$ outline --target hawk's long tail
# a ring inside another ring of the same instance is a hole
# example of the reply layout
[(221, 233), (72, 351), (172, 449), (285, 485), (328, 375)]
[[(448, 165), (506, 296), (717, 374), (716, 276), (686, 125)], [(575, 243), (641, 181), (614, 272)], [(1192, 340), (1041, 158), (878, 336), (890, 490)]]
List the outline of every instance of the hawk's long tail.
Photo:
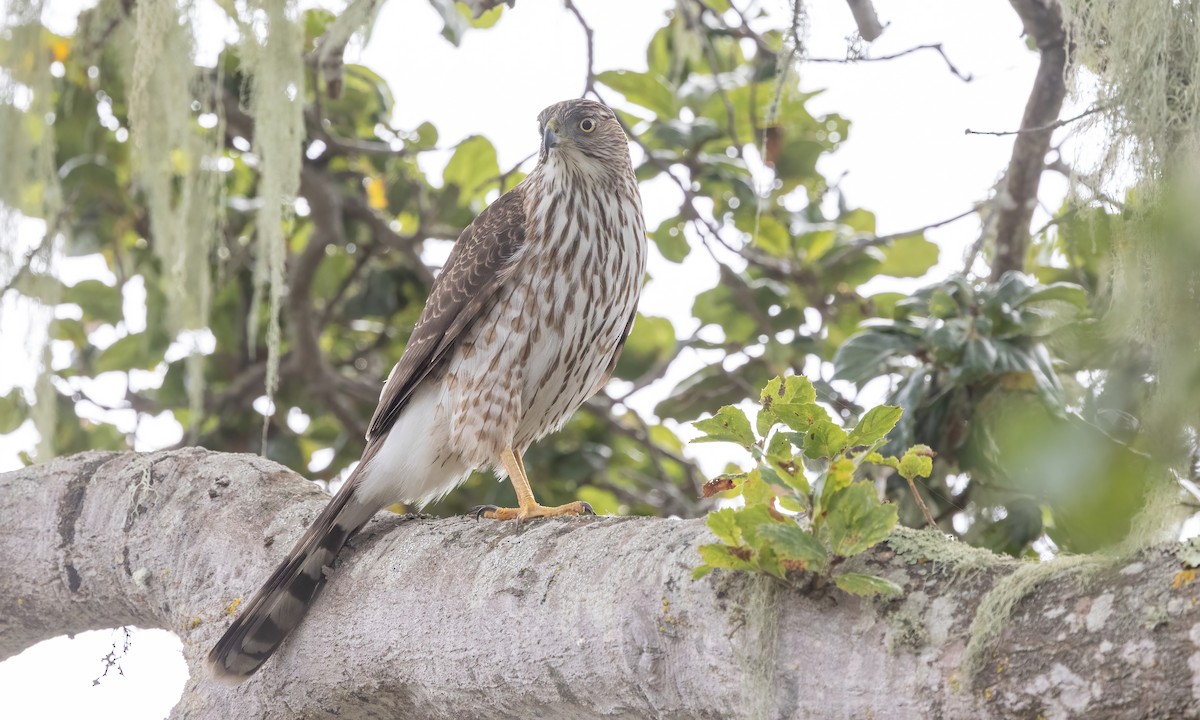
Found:
[(355, 498), (358, 476), (365, 463), (360, 463), (335, 496), (298, 541), (286, 558), (249, 602), (244, 610), (209, 653), (208, 664), (215, 677), (221, 681), (236, 684), (245, 680), (265, 662), (294, 628), (298, 626), (326, 579), (326, 572), (348, 539), (366, 523), (378, 508)]

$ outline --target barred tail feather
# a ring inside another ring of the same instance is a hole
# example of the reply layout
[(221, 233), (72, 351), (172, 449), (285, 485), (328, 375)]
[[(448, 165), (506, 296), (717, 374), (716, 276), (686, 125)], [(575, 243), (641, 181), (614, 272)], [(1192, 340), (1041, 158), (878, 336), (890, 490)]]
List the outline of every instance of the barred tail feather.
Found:
[(232, 684), (243, 682), (261, 666), (300, 623), (325, 581), (327, 568), (331, 566), (347, 540), (369, 520), (377, 508), (355, 501), (356, 470), (299, 540), (286, 558), (249, 602), (244, 610), (209, 653), (207, 662), (216, 679)]

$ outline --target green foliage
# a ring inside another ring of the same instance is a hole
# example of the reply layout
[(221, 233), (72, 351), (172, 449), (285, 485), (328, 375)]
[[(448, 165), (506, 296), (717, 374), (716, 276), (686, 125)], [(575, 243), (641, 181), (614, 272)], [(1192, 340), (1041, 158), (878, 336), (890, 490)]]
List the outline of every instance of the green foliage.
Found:
[[(702, 563), (692, 574), (697, 579), (717, 568), (758, 571), (783, 579), (809, 573), (814, 583), (825, 584), (831, 581), (844, 591), (860, 595), (895, 594), (901, 589), (884, 578), (845, 572), (840, 566), (847, 559), (861, 554), (885, 538), (897, 523), (896, 505), (880, 501), (871, 480), (856, 476), (862, 463), (897, 466), (918, 476), (928, 475), (928, 467), (910, 459), (924, 457), (929, 448), (914, 448), (901, 459), (883, 457), (876, 451), (901, 417), (900, 408), (880, 407), (868, 412), (850, 433), (835, 423), (815, 401), (816, 393), (810, 381), (800, 375), (772, 378), (761, 391), (756, 434), (741, 408), (722, 407), (715, 416), (692, 424), (705, 434), (692, 442), (734, 442), (751, 453), (757, 464), (744, 474), (717, 477), (706, 486), (705, 495), (720, 493), (727, 499), (741, 497), (742, 507), (724, 507), (709, 514), (707, 525), (721, 543), (700, 546)], [(805, 458), (815, 462), (814, 478), (806, 477)], [(848, 444), (848, 438), (857, 438), (862, 444)]]
[[(1106, 350), (1094, 331), (1088, 292), (1081, 285), (1061, 281), (1043, 285), (1028, 275), (1008, 273), (996, 284), (974, 285), (959, 277), (925, 288), (895, 303), (891, 320), (876, 321), (847, 340), (834, 355), (835, 376), (861, 385), (881, 375), (896, 378), (887, 401), (905, 410), (893, 438), (882, 450), (895, 453), (915, 443), (939, 448), (936, 463), (931, 453), (907, 451), (894, 466), (902, 477), (929, 476), (940, 479), (965, 470), (971, 480), (956, 502), (945, 494), (930, 494), (935, 516), (969, 497), (981, 502), (980, 510), (998, 505), (1006, 510), (975, 513), (971, 538), (998, 551), (1021, 555), (1043, 531), (1065, 548), (1083, 552), (1119, 541), (1129, 530), (1130, 520), (1143, 504), (1144, 477), (1150, 470), (1146, 457), (1110, 435), (1105, 428), (1071, 408), (1063, 378), (1073, 367), (1054, 356), (1075, 358), (1075, 370), (1087, 368)], [(906, 487), (894, 484), (890, 490), (905, 510)]]
[[(711, 514), (724, 549), (706, 551), (715, 566), (812, 573), (849, 591), (884, 587), (840, 571), (841, 555), (870, 542), (888, 522), (922, 523), (907, 483), (916, 478), (943, 531), (965, 526), (964, 540), (1021, 556), (1041, 537), (1075, 552), (1109, 544), (1128, 529), (1161, 445), (1181, 457), (1195, 431), (1196, 338), (1178, 330), (1194, 318), (1197, 259), (1187, 218), (1195, 192), (1180, 192), (1177, 204), (1127, 197), (1127, 207), (1072, 197), (1031, 245), (1026, 270), (989, 285), (958, 275), (913, 293), (879, 292), (875, 278), (921, 278), (939, 261), (938, 248), (920, 232), (878, 238), (875, 213), (852, 205), (818, 170), (848, 137), (850, 122), (837, 114), (815, 114), (780, 60), (790, 27), (764, 27), (754, 43), (718, 2), (702, 13), (687, 2), (672, 8), (646, 48), (645, 69), (600, 72), (595, 91), (615, 108), (635, 143), (639, 178), (678, 184), (683, 198), (648, 235), (662, 257), (675, 264), (721, 246), (718, 281), (696, 289), (691, 311), (700, 332), (683, 338), (666, 318), (639, 315), (608, 391), (525, 457), (540, 500), (550, 505), (582, 497), (604, 512), (694, 515), (706, 507), (694, 497), (703, 480), (671, 427), (730, 405), (702, 424), (707, 440), (733, 443), (754, 455), (755, 468), (720, 479), (746, 507)], [(59, 363), (40, 383), (36, 400), (17, 392), (0, 399), (0, 433), (33, 415), (60, 418), (45, 434), (57, 453), (129, 445), (110, 417), (78, 409), (76, 400), (103, 373), (132, 373), (128, 401), (113, 410), (174, 418), (191, 431), (186, 439), (220, 450), (260, 452), (325, 481), (357, 460), (380, 383), (402, 353), (432, 277), (417, 255), (427, 239), (454, 239), (493, 195), (521, 181), (521, 168), (500, 168), (492, 141), (476, 135), (448, 148), (433, 122), (393, 125), (397, 106), (414, 107), (370, 67), (336, 61), (352, 32), (369, 31), (376, 3), (354, 0), (343, 15), (312, 8), (293, 18), (251, 17), (259, 4), (218, 3), (237, 27), (284, 25), (285, 35), (226, 47), (215, 68), (194, 66), (186, 50), (192, 28), (170, 9), (103, 1), (81, 14), (77, 35), (63, 38), (14, 13), (0, 38), (0, 73), (27, 90), (20, 106), (1, 98), (0, 203), (51, 223), (66, 255), (100, 258), (116, 282), (90, 279), (69, 287), (33, 261), (2, 285), (44, 306)], [(478, 503), (512, 504), (511, 488), (478, 474), (433, 510), (450, 514)], [(500, 7), (475, 19), (461, 2), (430, 0), (454, 43), (504, 17)], [(692, 369), (646, 417), (627, 411), (629, 394), (660, 382), (685, 352)], [(280, 385), (265, 442), (253, 403), (263, 393), (267, 344), (278, 349)], [(269, 262), (289, 274), (277, 342), (267, 343), (272, 294), (257, 291)], [(302, 167), (308, 211), (289, 217), (291, 182)], [(856, 393), (870, 382), (889, 388), (885, 406), (866, 409)], [(868, 469), (893, 503), (864, 504)], [(179, 357), (196, 337), (204, 341), (203, 356)], [(820, 366), (812, 382), (785, 373)], [(147, 306), (127, 314), (140, 287)], [(268, 126), (267, 156), (255, 127)], [(733, 409), (757, 402), (757, 418)], [(9, 266), (25, 262), (3, 247)], [(1171, 397), (1174, 410), (1148, 402)]]

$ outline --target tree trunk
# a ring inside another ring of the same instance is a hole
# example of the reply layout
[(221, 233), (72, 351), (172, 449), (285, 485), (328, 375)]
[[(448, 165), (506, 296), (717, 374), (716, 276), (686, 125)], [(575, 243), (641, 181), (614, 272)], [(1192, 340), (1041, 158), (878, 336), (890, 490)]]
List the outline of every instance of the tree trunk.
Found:
[(1006, 272), (1023, 270), (1030, 237), (1030, 222), (1037, 203), (1040, 180), (1045, 168), (1045, 160), (1065, 95), (1065, 73), (1067, 54), (1067, 40), (1058, 0), (1009, 0), (1023, 22), (1024, 32), (1034, 39), (1041, 57), (1033, 88), (1027, 103), (997, 204), (997, 231), (991, 278), (993, 282), (999, 281)]
[(202, 660), (229, 622), (234, 602), (253, 593), (327, 499), (316, 486), (263, 458), (189, 449), (150, 454), (88, 452), (1, 476), (0, 579), (0, 659), (54, 635), (126, 624), (170, 629), (181, 636), (191, 676), (175, 718), (608, 718), (733, 718), (1196, 717), (1200, 690), (1200, 582), (1164, 547), (1124, 560), (1073, 558), (1043, 565), (1004, 560), (926, 532), (902, 530), (852, 566), (891, 578), (906, 588), (900, 599), (862, 600), (835, 591), (798, 589), (764, 578), (719, 571), (697, 582), (690, 579), (698, 544), (712, 541), (702, 521), (640, 518), (570, 518), (515, 524), (459, 518), (436, 520), (380, 515), (347, 551), (306, 621), (254, 678), (236, 689), (211, 682)]

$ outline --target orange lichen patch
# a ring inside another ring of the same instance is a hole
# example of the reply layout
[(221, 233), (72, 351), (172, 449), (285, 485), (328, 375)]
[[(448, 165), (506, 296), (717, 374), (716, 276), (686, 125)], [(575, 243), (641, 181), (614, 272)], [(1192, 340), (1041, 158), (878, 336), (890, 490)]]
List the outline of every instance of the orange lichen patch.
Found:
[(1176, 573), (1171, 584), (1171, 589), (1179, 589), (1194, 582), (1197, 576), (1197, 569), (1185, 569)]
[(230, 616), (234, 614), (242, 602), (242, 597), (235, 598), (225, 609), (223, 613), (227, 616)]

